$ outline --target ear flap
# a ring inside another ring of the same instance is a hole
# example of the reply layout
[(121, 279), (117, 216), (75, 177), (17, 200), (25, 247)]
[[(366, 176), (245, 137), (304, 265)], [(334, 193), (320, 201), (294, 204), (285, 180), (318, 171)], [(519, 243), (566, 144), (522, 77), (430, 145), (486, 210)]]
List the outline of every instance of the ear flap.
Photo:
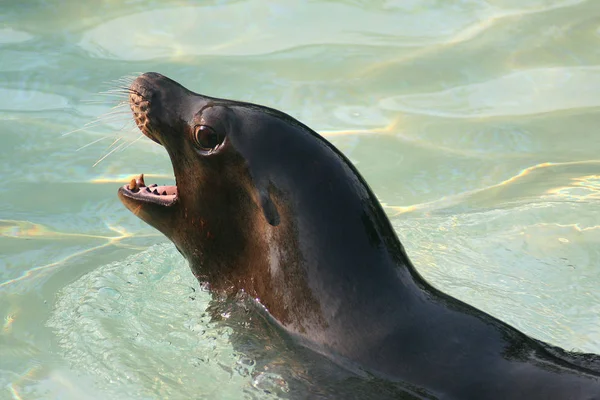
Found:
[(280, 217), (276, 207), (271, 198), (269, 194), (268, 189), (259, 189), (259, 193), (260, 203), (263, 210), (263, 214), (269, 224), (273, 226), (277, 226), (280, 222)]

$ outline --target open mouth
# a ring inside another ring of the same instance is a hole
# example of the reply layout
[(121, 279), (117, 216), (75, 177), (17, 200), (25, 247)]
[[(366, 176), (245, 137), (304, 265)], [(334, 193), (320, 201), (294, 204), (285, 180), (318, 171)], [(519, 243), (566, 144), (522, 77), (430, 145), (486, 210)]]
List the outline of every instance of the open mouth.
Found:
[[(138, 176), (131, 179), (130, 183), (123, 186), (119, 189), (119, 194), (134, 201), (142, 203), (151, 203), (163, 206), (168, 206), (172, 205), (176, 202), (178, 193), (176, 185), (161, 186), (154, 184), (147, 186), (144, 180), (144, 174)], [(160, 145), (163, 145), (152, 132), (148, 115), (150, 108), (150, 96), (146, 80), (147, 80), (146, 73), (137, 78), (131, 85), (129, 89), (129, 104), (136, 124), (140, 130), (144, 135)]]
[(137, 177), (131, 179), (130, 183), (121, 187), (121, 194), (122, 194), (132, 199), (142, 202), (148, 202), (164, 206), (169, 206), (175, 203), (177, 199), (177, 187), (173, 185), (161, 186), (154, 184), (147, 186), (145, 185), (143, 173)]

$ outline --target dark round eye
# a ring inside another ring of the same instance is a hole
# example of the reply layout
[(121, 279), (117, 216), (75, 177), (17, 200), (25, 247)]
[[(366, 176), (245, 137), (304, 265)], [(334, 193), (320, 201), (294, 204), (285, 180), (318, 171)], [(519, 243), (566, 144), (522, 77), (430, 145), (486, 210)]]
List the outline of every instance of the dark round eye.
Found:
[(222, 132), (219, 132), (211, 127), (206, 125), (200, 125), (195, 128), (195, 139), (198, 146), (205, 150), (213, 150), (223, 143), (225, 136)]

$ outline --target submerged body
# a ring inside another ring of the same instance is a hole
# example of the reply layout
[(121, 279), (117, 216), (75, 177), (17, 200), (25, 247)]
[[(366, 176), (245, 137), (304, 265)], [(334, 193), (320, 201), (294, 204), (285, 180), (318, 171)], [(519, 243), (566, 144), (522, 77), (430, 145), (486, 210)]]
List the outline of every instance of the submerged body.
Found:
[(344, 363), (355, 365), (383, 378), (403, 383), (416, 397), (459, 399), (600, 399), (600, 356), (568, 353), (531, 338), (495, 318), (433, 288), (414, 269), (376, 197), (350, 162), (335, 148), (315, 132), (284, 113), (262, 106), (198, 95), (156, 72), (138, 76), (129, 89), (130, 102), (137, 124), (145, 135), (165, 147), (172, 161), (177, 186), (147, 187), (141, 178), (119, 189), (119, 197), (130, 210), (169, 237), (188, 260), (197, 279), (208, 282), (212, 290), (234, 294), (242, 290), (260, 301), (277, 322), (310, 347)]

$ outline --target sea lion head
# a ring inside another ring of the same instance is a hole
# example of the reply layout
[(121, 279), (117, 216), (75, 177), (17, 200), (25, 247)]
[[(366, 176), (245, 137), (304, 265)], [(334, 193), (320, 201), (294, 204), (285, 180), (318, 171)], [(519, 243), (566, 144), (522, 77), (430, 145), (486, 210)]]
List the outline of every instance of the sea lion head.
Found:
[[(307, 141), (293, 139), (312, 134), (309, 129), (284, 113), (258, 105), (208, 97), (190, 91), (171, 79), (156, 73), (144, 73), (131, 84), (129, 98), (135, 121), (142, 133), (166, 149), (172, 162), (177, 186), (146, 186), (142, 178), (120, 188), (119, 195), (121, 200), (134, 214), (166, 235), (189, 261), (195, 274), (200, 278), (209, 281), (213, 287), (221, 285), (237, 286), (236, 280), (248, 278), (247, 270), (257, 267), (248, 264), (270, 264), (269, 248), (275, 240), (285, 238), (285, 242), (293, 241), (293, 235), (278, 235), (277, 232), (292, 228), (292, 217), (283, 215), (290, 208), (283, 198), (285, 186), (293, 183), (280, 171), (288, 167), (285, 157), (305, 158), (306, 164), (310, 162), (310, 149), (306, 147)], [(282, 217), (288, 222), (280, 228)], [(293, 252), (287, 251), (288, 257), (293, 257)], [(279, 242), (278, 247), (287, 245)]]

